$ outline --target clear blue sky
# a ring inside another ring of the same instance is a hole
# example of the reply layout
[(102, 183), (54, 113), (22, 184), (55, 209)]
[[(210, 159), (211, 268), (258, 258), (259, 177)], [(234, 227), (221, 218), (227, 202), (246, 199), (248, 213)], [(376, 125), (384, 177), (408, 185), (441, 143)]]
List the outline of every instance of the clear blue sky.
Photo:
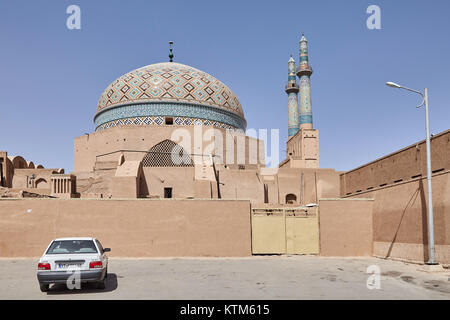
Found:
[[(391, 80), (416, 89), (429, 88), (431, 132), (435, 134), (450, 128), (450, 35), (450, 0), (420, 1), (366, 1), (362, 0), (294, 1), (143, 1), (75, 1), (51, 0), (44, 1), (0, 0), (0, 148), (12, 155), (19, 154), (46, 167), (62, 167), (69, 171), (73, 170), (73, 138), (94, 131), (93, 119), (98, 99), (106, 86), (122, 74), (142, 66), (168, 60), (168, 40), (175, 41), (175, 61), (195, 67), (211, 74), (225, 83), (236, 93), (242, 103), (249, 128), (279, 128), (282, 161), (287, 137), (287, 97), (283, 89), (287, 78), (287, 62), (291, 52), (298, 59), (298, 42), (303, 30), (309, 41), (310, 62), (315, 72), (312, 77), (312, 96), (314, 125), (320, 132), (321, 167), (348, 170), (404, 147), (424, 138), (424, 110), (415, 108), (421, 98), (405, 91), (388, 88), (384, 83)], [(72, 4), (81, 6), (82, 30), (67, 30), (66, 25), (66, 8)], [(372, 4), (381, 6), (381, 30), (369, 30), (366, 26), (366, 8)]]

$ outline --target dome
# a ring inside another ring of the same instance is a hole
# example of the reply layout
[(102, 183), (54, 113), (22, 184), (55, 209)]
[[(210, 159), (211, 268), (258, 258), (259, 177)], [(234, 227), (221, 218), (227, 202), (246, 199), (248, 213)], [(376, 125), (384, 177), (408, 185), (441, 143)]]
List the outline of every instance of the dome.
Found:
[(173, 62), (168, 62), (149, 65), (130, 72), (120, 77), (108, 86), (100, 97), (94, 119), (96, 130), (101, 130), (120, 125), (191, 125), (198, 124), (209, 125), (222, 128), (246, 130), (246, 122), (241, 105), (235, 94), (224, 84), (209, 74), (189, 66)]

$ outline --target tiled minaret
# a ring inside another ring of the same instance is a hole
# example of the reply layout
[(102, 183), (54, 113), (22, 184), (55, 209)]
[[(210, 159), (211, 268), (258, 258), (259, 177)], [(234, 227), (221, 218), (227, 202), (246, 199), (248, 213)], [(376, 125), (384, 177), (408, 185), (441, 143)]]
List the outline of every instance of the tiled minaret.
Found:
[(295, 67), (295, 61), (291, 56), (288, 62), (288, 82), (286, 86), (285, 90), (288, 95), (288, 133), (289, 137), (294, 136), (299, 130), (299, 125), (298, 102), (298, 96), (299, 88), (296, 80)]
[(308, 43), (303, 33), (300, 43), (300, 62), (299, 67), (297, 71), (297, 75), (300, 80), (300, 113), (299, 117), (300, 129), (313, 129), (312, 113), (311, 92), (311, 88), (310, 77), (313, 73), (312, 69), (309, 64), (308, 53)]
[[(309, 64), (308, 49), (308, 42), (303, 34), (300, 43), (300, 63), (296, 73), (300, 80), (298, 86), (295, 80), (291, 76), (292, 67), (295, 67), (295, 63), (292, 58), (289, 61), (289, 81), (286, 90), (289, 96), (289, 137), (286, 147), (286, 160), (281, 163), (279, 167), (302, 168), (320, 168), (319, 153), (319, 131), (313, 128), (312, 114), (311, 91), (310, 77), (313, 72)], [(298, 126), (296, 130), (294, 128), (294, 122), (290, 117), (295, 114), (294, 107), (294, 102), (297, 106), (297, 96), (299, 92), (300, 108), (298, 114), (298, 118), (297, 122)], [(288, 86), (293, 86), (292, 89)]]

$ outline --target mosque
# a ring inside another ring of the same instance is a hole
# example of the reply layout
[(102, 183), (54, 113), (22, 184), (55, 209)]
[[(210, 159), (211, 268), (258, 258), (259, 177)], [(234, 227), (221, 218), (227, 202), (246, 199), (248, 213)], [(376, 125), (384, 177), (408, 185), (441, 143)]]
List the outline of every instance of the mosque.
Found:
[(169, 61), (150, 65), (128, 72), (111, 83), (100, 96), (94, 118), (95, 132), (74, 138), (74, 172), (65, 175), (63, 169), (43, 169), (20, 157), (7, 156), (6, 152), (0, 153), (2, 186), (50, 197), (111, 198), (249, 199), (252, 203), (271, 204), (301, 204), (316, 203), (320, 197), (337, 197), (339, 193), (339, 174), (334, 169), (319, 169), (319, 131), (313, 128), (310, 78), (313, 72), (308, 60), (308, 42), (303, 34), (300, 42), (299, 68), (295, 69), (295, 60), (291, 57), (288, 62), (288, 80), (285, 90), (288, 96), (289, 121), (286, 159), (276, 168), (266, 168), (264, 142), (259, 139), (245, 135), (247, 123), (242, 106), (238, 98), (229, 87), (211, 75), (195, 68), (173, 61), (173, 51), (170, 47)]
[[(427, 154), (424, 140), (346, 172), (320, 168), (319, 131), (314, 127), (311, 94), (311, 78), (313, 71), (309, 62), (308, 42), (303, 34), (299, 44), (299, 64), (291, 57), (288, 62), (288, 80), (285, 89), (288, 109), (286, 157), (277, 168), (266, 168), (264, 140), (246, 134), (247, 124), (243, 107), (238, 98), (229, 87), (211, 75), (190, 66), (175, 62), (170, 47), (169, 61), (150, 65), (128, 72), (111, 83), (100, 96), (94, 118), (95, 130), (74, 139), (74, 171), (69, 173), (59, 168), (47, 169), (20, 156), (12, 156), (0, 150), (0, 256), (37, 256), (52, 237), (93, 234), (109, 242), (118, 256), (246, 256), (254, 254), (318, 254), (332, 256), (374, 256), (422, 263), (428, 260), (427, 192)], [(450, 129), (432, 136), (431, 149), (436, 261), (450, 265)]]

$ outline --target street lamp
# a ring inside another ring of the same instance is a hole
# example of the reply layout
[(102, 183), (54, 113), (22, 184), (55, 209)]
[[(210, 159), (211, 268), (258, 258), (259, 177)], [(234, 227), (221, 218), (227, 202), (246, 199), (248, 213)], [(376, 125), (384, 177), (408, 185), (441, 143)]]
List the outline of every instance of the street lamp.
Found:
[(428, 90), (429, 89), (425, 88), (423, 93), (419, 91), (404, 87), (398, 84), (391, 82), (387, 82), (386, 85), (393, 88), (404, 89), (418, 94), (422, 96), (423, 102), (416, 108), (419, 108), (425, 105), (426, 136), (427, 165), (427, 173), (428, 195), (428, 223), (429, 245), (429, 259), (427, 263), (429, 265), (435, 265), (439, 264), (435, 261), (434, 229), (433, 207), (432, 196), (432, 188), (431, 177), (432, 173), (431, 168), (430, 138), (429, 125), (428, 98)]

